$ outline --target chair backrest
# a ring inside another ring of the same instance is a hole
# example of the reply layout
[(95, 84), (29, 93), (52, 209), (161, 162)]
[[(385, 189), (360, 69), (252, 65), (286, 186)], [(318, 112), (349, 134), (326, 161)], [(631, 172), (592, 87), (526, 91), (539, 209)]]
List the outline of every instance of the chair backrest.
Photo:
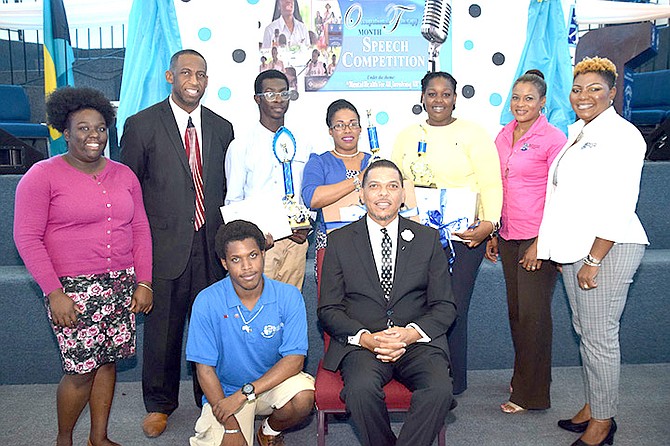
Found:
[(0, 122), (29, 122), (31, 118), (30, 105), (28, 96), (22, 86), (14, 85), (0, 85)]
[[(320, 249), (316, 251), (316, 269), (317, 291), (317, 306), (320, 300), (320, 282), (323, 262), (325, 254), (325, 249)], [(324, 353), (328, 349), (330, 341), (330, 336), (323, 330), (324, 342)]]

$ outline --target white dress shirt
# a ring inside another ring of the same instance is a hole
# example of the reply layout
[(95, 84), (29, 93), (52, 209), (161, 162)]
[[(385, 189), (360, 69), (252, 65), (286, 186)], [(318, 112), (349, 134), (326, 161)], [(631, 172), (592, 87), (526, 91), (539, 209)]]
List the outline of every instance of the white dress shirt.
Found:
[[(258, 122), (250, 132), (235, 139), (231, 142), (226, 155), (225, 166), (227, 189), (225, 200), (226, 205), (255, 196), (262, 196), (281, 200), (285, 195), (283, 168), (281, 164), (274, 154), (272, 146), (275, 134)], [(302, 179), (304, 167), (311, 152), (311, 146), (306, 143), (305, 139), (291, 129), (289, 129), (294, 135), (296, 142), (296, 153), (292, 163), (292, 171), (295, 200), (302, 203)]]
[[(382, 263), (382, 246), (383, 234), (381, 230), (383, 227), (373, 220), (367, 215), (366, 219), (370, 240), (377, 271), (381, 283)], [(397, 217), (385, 227), (391, 240), (391, 255), (392, 263), (391, 282), (395, 274), (395, 268), (398, 238), (398, 234), (399, 218)]]
[(175, 103), (171, 94), (169, 97), (169, 103), (179, 129), (180, 137), (185, 148), (185, 136), (189, 117), (191, 117), (194, 127), (195, 127), (198, 140), (198, 145), (203, 165), (205, 161), (202, 156), (202, 151), (203, 143), (202, 136), (201, 113), (201, 103), (189, 114)]
[(646, 148), (646, 144), (640, 132), (629, 122), (617, 114), (612, 106), (586, 125), (582, 119), (569, 126), (569, 136), (566, 145), (555, 159), (549, 171), (544, 213), (538, 237), (538, 258), (554, 260), (558, 263), (575, 263), (588, 255), (596, 237), (618, 243), (649, 244), (645, 232), (635, 212), (639, 191), (641, 174)]

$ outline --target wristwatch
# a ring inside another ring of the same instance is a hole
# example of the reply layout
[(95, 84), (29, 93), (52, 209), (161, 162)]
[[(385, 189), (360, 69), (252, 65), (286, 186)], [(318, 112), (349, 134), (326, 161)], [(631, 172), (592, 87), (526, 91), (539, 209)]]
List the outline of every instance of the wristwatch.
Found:
[(241, 389), (241, 393), (246, 397), (248, 401), (252, 401), (256, 399), (255, 389), (252, 383), (245, 383)]

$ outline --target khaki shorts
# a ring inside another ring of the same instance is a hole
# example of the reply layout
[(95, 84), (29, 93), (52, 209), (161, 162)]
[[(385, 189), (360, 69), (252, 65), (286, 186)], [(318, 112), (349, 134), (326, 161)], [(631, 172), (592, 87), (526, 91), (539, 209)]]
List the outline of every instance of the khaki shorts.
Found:
[[(271, 415), (274, 410), (281, 408), (297, 394), (304, 390), (314, 390), (314, 378), (308, 374), (302, 372), (288, 379), (272, 389), (258, 395), (255, 400), (245, 403), (234, 415), (238, 423), (248, 445), (254, 445), (254, 421), (256, 415)], [(190, 438), (190, 446), (220, 446), (223, 440), (225, 427), (219, 423), (212, 411), (211, 405), (208, 403), (203, 406), (201, 414), (195, 425), (195, 435)]]

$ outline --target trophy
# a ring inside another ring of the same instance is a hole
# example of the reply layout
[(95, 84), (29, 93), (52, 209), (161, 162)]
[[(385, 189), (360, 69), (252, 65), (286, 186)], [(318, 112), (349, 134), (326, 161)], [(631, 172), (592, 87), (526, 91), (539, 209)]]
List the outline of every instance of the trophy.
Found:
[(276, 131), (273, 141), (273, 152), (277, 160), (282, 164), (283, 172), (285, 194), (282, 201), (288, 217), (291, 228), (295, 230), (310, 228), (311, 226), (309, 211), (305, 206), (297, 201), (295, 196), (292, 173), (292, 162), (296, 154), (296, 144), (294, 136), (287, 128), (282, 126)]
[(371, 116), (372, 110), (368, 109), (367, 111), (368, 127), (367, 129), (372, 156), (369, 162), (369, 164), (380, 159), (379, 153), (380, 149), (378, 140), (376, 127), (373, 124)]
[(417, 159), (410, 164), (410, 170), (412, 174), (414, 183), (415, 186), (422, 187), (436, 188), (436, 185), (434, 181), (434, 176), (430, 167), (428, 164), (425, 156), (427, 148), (426, 137), (426, 131), (422, 124), (421, 127), (423, 134), (418, 143), (417, 155)]

